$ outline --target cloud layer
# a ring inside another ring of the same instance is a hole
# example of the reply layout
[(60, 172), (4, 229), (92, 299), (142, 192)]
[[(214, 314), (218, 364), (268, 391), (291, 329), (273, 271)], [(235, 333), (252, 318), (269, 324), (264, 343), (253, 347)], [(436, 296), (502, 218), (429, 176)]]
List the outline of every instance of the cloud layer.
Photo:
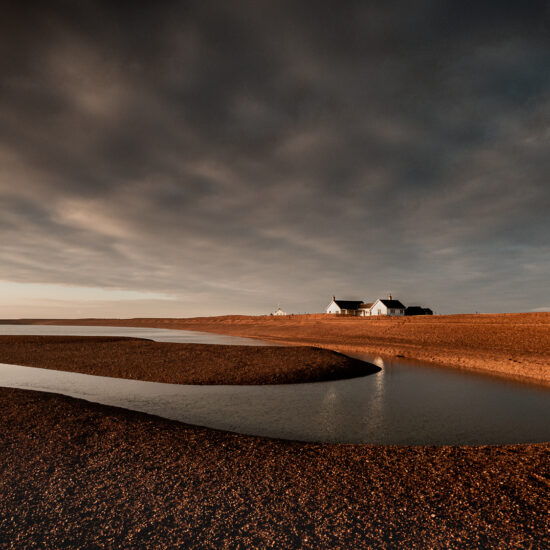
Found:
[[(164, 2), (115, 7), (111, 2), (29, 4), (6, 7), (0, 22), (0, 280), (124, 289), (172, 296), (182, 315), (270, 311), (279, 300), (287, 311), (320, 311), (330, 295), (374, 299), (390, 290), (407, 303), (422, 303), (442, 312), (485, 311), (523, 311), (544, 307), (550, 300), (546, 287), (550, 274), (550, 155), (550, 33), (547, 2), (302, 2), (234, 1), (225, 3), (204, 1), (176, 3)], [(144, 299), (142, 315), (152, 314), (149, 301)]]

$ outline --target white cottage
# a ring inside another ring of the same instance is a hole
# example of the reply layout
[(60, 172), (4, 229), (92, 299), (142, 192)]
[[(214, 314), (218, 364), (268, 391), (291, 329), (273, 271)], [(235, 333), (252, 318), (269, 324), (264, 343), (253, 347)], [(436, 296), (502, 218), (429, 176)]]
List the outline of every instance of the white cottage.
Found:
[(360, 307), (363, 303), (362, 301), (338, 300), (333, 295), (331, 301), (326, 308), (326, 313), (329, 314), (357, 315)]
[(283, 316), (288, 314), (282, 310), (279, 305), (279, 307), (277, 309), (272, 315), (279, 316)]
[(405, 315), (405, 306), (398, 300), (394, 300), (390, 294), (387, 299), (379, 299), (373, 304), (369, 310), (369, 316), (377, 316), (381, 315), (390, 316), (401, 316)]
[(394, 300), (390, 294), (387, 299), (379, 299), (374, 302), (369, 302), (346, 300), (336, 300), (334, 295), (326, 308), (326, 314), (335, 314), (361, 316), (376, 316), (380, 315), (389, 316), (401, 316), (405, 315), (405, 307), (399, 300)]

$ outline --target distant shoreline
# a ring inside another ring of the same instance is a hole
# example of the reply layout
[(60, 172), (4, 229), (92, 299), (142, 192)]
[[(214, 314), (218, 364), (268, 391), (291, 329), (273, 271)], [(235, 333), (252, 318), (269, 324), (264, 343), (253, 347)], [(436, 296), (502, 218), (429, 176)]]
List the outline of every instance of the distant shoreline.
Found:
[(399, 356), (445, 366), (496, 375), (550, 387), (550, 313), (519, 313), (404, 317), (400, 318), (362, 318), (321, 315), (263, 316), (231, 316), (192, 318), (80, 319), (37, 319), (2, 321), (0, 323), (29, 324), (96, 325), (193, 330), (260, 339), (286, 345), (322, 347), (345, 353), (368, 353), (391, 357)]

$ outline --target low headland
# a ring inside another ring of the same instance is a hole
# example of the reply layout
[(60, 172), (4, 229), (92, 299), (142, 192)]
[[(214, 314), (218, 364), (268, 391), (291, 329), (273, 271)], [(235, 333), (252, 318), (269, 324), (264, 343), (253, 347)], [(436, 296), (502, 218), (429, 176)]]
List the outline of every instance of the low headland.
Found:
[(0, 321), (4, 322), (30, 324), (97, 325), (159, 328), (193, 330), (256, 338), (287, 345), (320, 347), (347, 353), (359, 352), (414, 359), (448, 367), (465, 369), (550, 386), (550, 312), (538, 313), (414, 316), (398, 318), (378, 317), (363, 318), (325, 315), (254, 316), (229, 316), (194, 318), (167, 318), (36, 320)]
[(10, 336), (0, 335), (0, 363), (5, 363), (129, 379), (180, 384), (281, 384), (326, 381), (367, 375), (381, 370), (377, 366), (328, 350), (309, 347), (288, 347), (192, 344), (157, 342), (145, 339), (113, 337), (39, 336)]

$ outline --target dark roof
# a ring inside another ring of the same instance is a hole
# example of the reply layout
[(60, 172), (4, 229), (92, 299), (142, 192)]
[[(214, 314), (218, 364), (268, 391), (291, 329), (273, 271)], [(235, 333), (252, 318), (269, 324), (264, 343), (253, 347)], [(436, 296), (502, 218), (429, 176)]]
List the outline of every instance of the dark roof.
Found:
[(371, 305), (375, 304), (372, 302), (370, 303), (361, 303), (359, 307), (360, 308), (369, 308), (373, 306)]
[(405, 306), (398, 300), (380, 299), (380, 300), (387, 308), (398, 309), (405, 309)]
[(337, 300), (333, 301), (342, 309), (350, 310), (353, 309), (358, 309), (359, 307), (362, 303), (362, 301)]
[(429, 308), (424, 308), (420, 306), (408, 306), (405, 311), (406, 316), (407, 315), (433, 315), (433, 311)]

